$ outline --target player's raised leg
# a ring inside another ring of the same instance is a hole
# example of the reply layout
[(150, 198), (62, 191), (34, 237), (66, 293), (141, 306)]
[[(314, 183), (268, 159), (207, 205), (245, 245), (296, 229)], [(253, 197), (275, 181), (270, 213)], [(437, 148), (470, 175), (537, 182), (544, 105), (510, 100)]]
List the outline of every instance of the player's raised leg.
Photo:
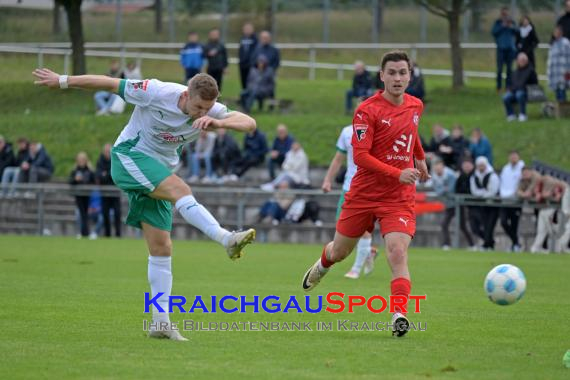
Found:
[(178, 331), (170, 329), (169, 308), (169, 296), (171, 295), (172, 283), (171, 258), (172, 248), (172, 244), (169, 232), (154, 227), (146, 223), (141, 223), (145, 239), (149, 250), (148, 269), (148, 279), (151, 290), (151, 297), (154, 298), (159, 292), (164, 294), (158, 298), (157, 304), (162, 308), (162, 312), (155, 307), (153, 311), (153, 322), (149, 331), (149, 337), (158, 338), (166, 338), (179, 341), (187, 341)]
[(352, 238), (343, 235), (337, 231), (333, 241), (326, 244), (323, 249), (321, 256), (307, 271), (304, 276), (302, 282), (302, 286), (305, 291), (310, 291), (315, 287), (329, 270), (332, 265), (343, 260), (349, 256), (357, 243), (359, 238)]
[(164, 180), (159, 185), (150, 195), (151, 197), (169, 201), (174, 204), (177, 210), (187, 222), (200, 230), (211, 239), (221, 244), (226, 248), (229, 258), (233, 260), (240, 258), (244, 247), (254, 241), (256, 232), (253, 228), (242, 232), (231, 232), (221, 227), (219, 223), (205, 207), (197, 202), (195, 198), (192, 194), (191, 188), (179, 177), (175, 175), (171, 175)]
[[(391, 290), (391, 294), (395, 296), (403, 296), (408, 299), (411, 289), (411, 284), (408, 266), (408, 248), (411, 241), (411, 236), (405, 233), (397, 232), (391, 232), (384, 236), (386, 247), (386, 254), (387, 260), (392, 272)], [(392, 325), (394, 326), (393, 335), (400, 337), (406, 334), (409, 328), (409, 322), (406, 316), (406, 312), (397, 305), (392, 320)], [(405, 305), (407, 306), (407, 300)]]

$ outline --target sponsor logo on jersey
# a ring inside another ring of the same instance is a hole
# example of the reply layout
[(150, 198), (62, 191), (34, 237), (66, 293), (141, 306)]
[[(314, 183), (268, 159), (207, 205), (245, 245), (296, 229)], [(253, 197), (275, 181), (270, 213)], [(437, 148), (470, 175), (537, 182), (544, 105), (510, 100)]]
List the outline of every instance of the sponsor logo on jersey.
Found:
[(368, 128), (368, 125), (362, 124), (355, 124), (354, 126), (354, 130), (356, 134), (357, 139), (359, 142), (363, 140), (366, 136), (366, 132)]
[(157, 136), (165, 142), (170, 143), (178, 143), (186, 141), (186, 140), (183, 135), (174, 135), (168, 132), (162, 132), (157, 135)]
[(146, 91), (148, 84), (149, 81), (148, 80), (144, 80), (144, 81), (131, 82), (131, 84), (134, 90), (141, 90)]

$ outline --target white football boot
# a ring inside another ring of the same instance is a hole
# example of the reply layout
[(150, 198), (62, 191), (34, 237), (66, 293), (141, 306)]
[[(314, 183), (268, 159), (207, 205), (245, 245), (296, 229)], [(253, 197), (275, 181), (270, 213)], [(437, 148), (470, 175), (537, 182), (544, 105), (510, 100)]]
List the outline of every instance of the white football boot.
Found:
[(256, 231), (253, 229), (247, 229), (249, 230), (238, 232), (233, 232), (229, 239), (226, 249), (228, 256), (231, 260), (235, 260), (241, 258), (243, 253), (243, 248), (254, 241), (256, 236)]
[(401, 313), (397, 312), (393, 314), (391, 323), (393, 327), (393, 330), (392, 335), (398, 337), (402, 337), (408, 332), (410, 325), (409, 321), (405, 315)]
[(319, 265), (321, 258), (319, 258), (308, 270), (305, 274), (302, 281), (302, 285), (303, 289), (307, 292), (312, 290), (320, 281), (329, 270), (321, 271)]

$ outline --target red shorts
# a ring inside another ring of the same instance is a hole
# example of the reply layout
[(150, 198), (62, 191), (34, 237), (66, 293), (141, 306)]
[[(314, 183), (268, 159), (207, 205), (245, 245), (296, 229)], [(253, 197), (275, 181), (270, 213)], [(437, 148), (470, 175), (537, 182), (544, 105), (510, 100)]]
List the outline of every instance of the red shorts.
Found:
[(380, 231), (382, 236), (392, 232), (399, 232), (407, 234), (413, 237), (415, 233), (416, 223), (414, 207), (406, 204), (397, 204), (395, 205), (381, 205), (371, 208), (343, 208), (337, 221), (336, 230), (343, 235), (353, 238), (359, 238), (367, 231), (372, 233), (376, 221), (378, 221), (380, 226)]

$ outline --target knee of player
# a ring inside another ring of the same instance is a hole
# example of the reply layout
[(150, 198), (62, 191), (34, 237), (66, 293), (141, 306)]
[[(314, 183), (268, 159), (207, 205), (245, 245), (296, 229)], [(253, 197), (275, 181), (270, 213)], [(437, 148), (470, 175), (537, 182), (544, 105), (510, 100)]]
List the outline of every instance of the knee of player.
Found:
[(402, 261), (406, 260), (407, 256), (407, 250), (404, 244), (398, 243), (391, 243), (393, 244), (388, 244), (386, 249), (389, 257), (394, 261)]
[(152, 256), (171, 256), (172, 250), (172, 242), (169, 240), (165, 241), (162, 241), (153, 243), (149, 248), (150, 254)]

